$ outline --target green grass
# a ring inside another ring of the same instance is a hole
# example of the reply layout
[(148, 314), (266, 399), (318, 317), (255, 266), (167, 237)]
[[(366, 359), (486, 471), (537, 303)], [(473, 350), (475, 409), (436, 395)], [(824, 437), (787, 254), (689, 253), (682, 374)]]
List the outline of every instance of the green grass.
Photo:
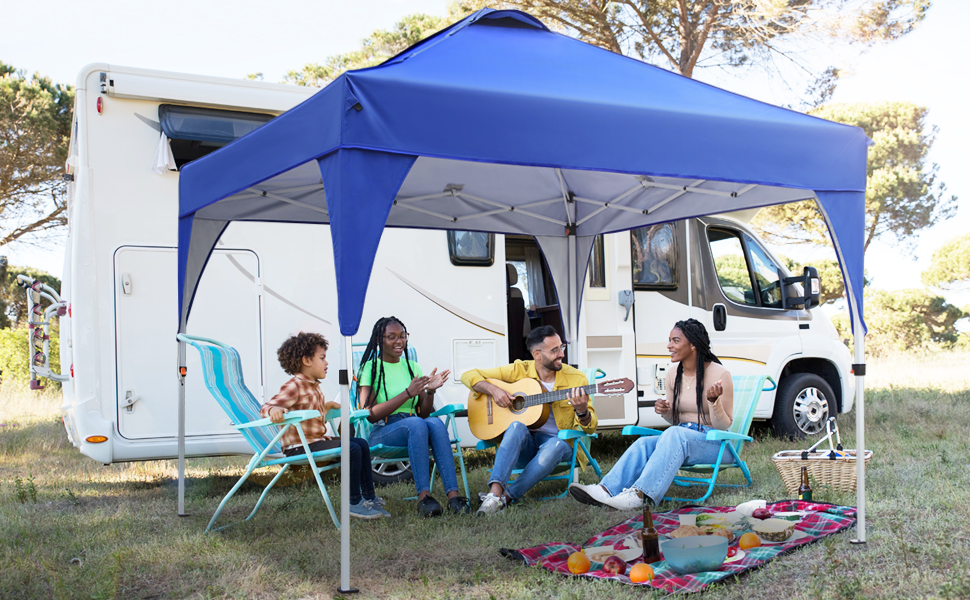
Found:
[[(245, 457), (189, 460), (186, 517), (176, 517), (175, 461), (159, 461), (103, 466), (82, 456), (69, 444), (60, 421), (58, 397), (2, 387), (0, 397), (0, 598), (334, 598), (339, 581), (339, 539), (314, 486), (299, 484), (274, 491), (255, 520), (209, 536), (201, 533), (218, 503), (244, 469)], [(711, 586), (705, 598), (966, 598), (970, 590), (970, 353), (925, 357), (893, 357), (870, 363), (866, 406), (867, 446), (876, 453), (867, 474), (867, 545), (850, 545), (851, 530), (777, 559), (731, 583)], [(420, 520), (414, 512), (411, 485), (399, 484), (381, 489), (393, 519), (352, 523), (352, 582), (365, 598), (649, 598), (642, 588), (569, 578), (514, 563), (498, 555), (498, 549), (526, 547), (553, 541), (581, 542), (629, 516), (571, 501), (526, 502), (496, 516)], [(777, 501), (788, 496), (769, 457), (794, 444), (769, 437), (766, 427), (755, 426), (757, 442), (744, 448), (756, 485), (736, 492), (716, 491), (707, 504), (734, 505), (754, 497)], [(618, 433), (606, 433), (592, 450), (608, 469), (628, 443)], [(255, 502), (259, 488), (247, 485), (223, 514), (227, 520), (243, 519)], [(474, 491), (483, 490), (491, 453), (471, 453), (467, 462)], [(818, 499), (854, 506), (856, 495), (815, 490)], [(846, 447), (854, 447), (854, 412), (839, 419)], [(329, 478), (333, 498), (339, 498), (336, 478)], [(534, 493), (554, 493), (553, 487), (539, 487)]]

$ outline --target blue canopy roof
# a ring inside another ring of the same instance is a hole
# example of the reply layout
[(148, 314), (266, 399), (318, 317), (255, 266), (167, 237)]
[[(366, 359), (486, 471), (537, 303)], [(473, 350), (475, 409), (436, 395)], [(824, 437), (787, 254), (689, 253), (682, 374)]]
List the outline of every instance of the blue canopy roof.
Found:
[(184, 331), (195, 290), (211, 250), (228, 223), (235, 220), (330, 223), (333, 239), (341, 333), (356, 334), (378, 241), (384, 226), (474, 230), (535, 235), (554, 273), (568, 339), (574, 336), (592, 236), (685, 218), (817, 197), (829, 226), (843, 271), (854, 316), (862, 316), (864, 201), (868, 137), (861, 130), (752, 100), (586, 44), (553, 32), (524, 12), (484, 9), (378, 66), (344, 74), (302, 104), (228, 146), (183, 168), (180, 180), (179, 275), (180, 331)]

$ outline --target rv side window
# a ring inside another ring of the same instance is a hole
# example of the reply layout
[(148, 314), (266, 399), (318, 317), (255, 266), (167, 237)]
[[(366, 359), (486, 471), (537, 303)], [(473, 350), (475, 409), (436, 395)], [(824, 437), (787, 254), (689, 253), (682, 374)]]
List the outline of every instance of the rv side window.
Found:
[(719, 284), (725, 296), (730, 300), (740, 304), (757, 306), (758, 302), (751, 282), (751, 278), (742, 242), (736, 232), (712, 228), (708, 232), (709, 241)]
[(606, 288), (606, 275), (605, 256), (604, 235), (596, 235), (594, 239), (589, 261), (589, 286), (592, 288)]
[(494, 234), (490, 233), (470, 231), (459, 231), (449, 230), (447, 234), (450, 259), (455, 266), (479, 266), (488, 267), (494, 263)]
[(247, 134), (272, 119), (274, 115), (162, 104), (159, 108), (159, 119), (163, 131), (169, 139), (176, 164), (179, 169), (185, 164), (204, 156)]
[(633, 282), (635, 290), (668, 290), (677, 288), (677, 250), (674, 223), (665, 223), (631, 230), (631, 243), (633, 255)]
[(768, 308), (782, 308), (782, 292), (778, 274), (778, 268), (765, 252), (749, 235), (745, 234), (744, 237), (751, 259), (752, 268), (757, 285), (762, 306)]

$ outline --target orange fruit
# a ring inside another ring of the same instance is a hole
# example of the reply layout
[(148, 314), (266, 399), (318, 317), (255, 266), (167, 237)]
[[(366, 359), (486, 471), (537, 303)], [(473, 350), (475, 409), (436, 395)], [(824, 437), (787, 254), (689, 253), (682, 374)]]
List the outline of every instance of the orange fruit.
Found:
[(570, 554), (567, 561), (567, 566), (570, 572), (574, 574), (579, 574), (586, 573), (591, 568), (591, 563), (589, 559), (582, 550)]
[(637, 563), (632, 566), (629, 576), (632, 582), (636, 583), (653, 581), (654, 577), (654, 572), (650, 564), (644, 563)]
[(761, 547), (761, 540), (754, 532), (749, 532), (742, 535), (739, 541), (739, 546), (742, 550), (746, 550), (752, 548)]

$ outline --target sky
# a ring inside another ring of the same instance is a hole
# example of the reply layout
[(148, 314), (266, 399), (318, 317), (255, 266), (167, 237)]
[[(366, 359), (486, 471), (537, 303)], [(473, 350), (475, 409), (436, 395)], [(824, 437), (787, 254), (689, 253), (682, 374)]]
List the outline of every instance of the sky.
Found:
[[(279, 0), (272, 4), (250, 0), (171, 0), (162, 4), (140, 0), (101, 0), (95, 3), (72, 0), (48, 0), (44, 2), (18, 2), (4, 8), (8, 22), (23, 25), (7, 28), (0, 40), (0, 60), (30, 73), (37, 72), (58, 82), (73, 84), (82, 67), (94, 62), (205, 75), (242, 78), (261, 71), (266, 81), (281, 81), (287, 71), (359, 48), (361, 40), (377, 29), (389, 29), (405, 15), (420, 13), (446, 15), (448, 0)], [(836, 56), (813, 57), (817, 65), (836, 64), (851, 71), (842, 77), (832, 101), (843, 102), (910, 101), (929, 108), (929, 121), (940, 129), (928, 161), (940, 164), (939, 177), (960, 200), (957, 216), (921, 233), (913, 253), (898, 243), (873, 242), (866, 254), (866, 268), (874, 287), (882, 289), (921, 287), (920, 273), (928, 267), (932, 253), (948, 240), (967, 232), (970, 221), (970, 144), (970, 121), (965, 108), (970, 86), (961, 66), (966, 23), (970, 23), (970, 3), (963, 0), (936, 0), (920, 28), (900, 40), (862, 54), (842, 51)], [(696, 78), (757, 99), (784, 105), (795, 101), (790, 90), (778, 82), (754, 71), (730, 77), (716, 70), (697, 69)], [(0, 249), (13, 265), (30, 265), (59, 276), (62, 270), (63, 238), (36, 245), (16, 243)], [(783, 247), (778, 251), (805, 260), (824, 256), (825, 252)], [(946, 296), (960, 307), (970, 305), (970, 291)]]

